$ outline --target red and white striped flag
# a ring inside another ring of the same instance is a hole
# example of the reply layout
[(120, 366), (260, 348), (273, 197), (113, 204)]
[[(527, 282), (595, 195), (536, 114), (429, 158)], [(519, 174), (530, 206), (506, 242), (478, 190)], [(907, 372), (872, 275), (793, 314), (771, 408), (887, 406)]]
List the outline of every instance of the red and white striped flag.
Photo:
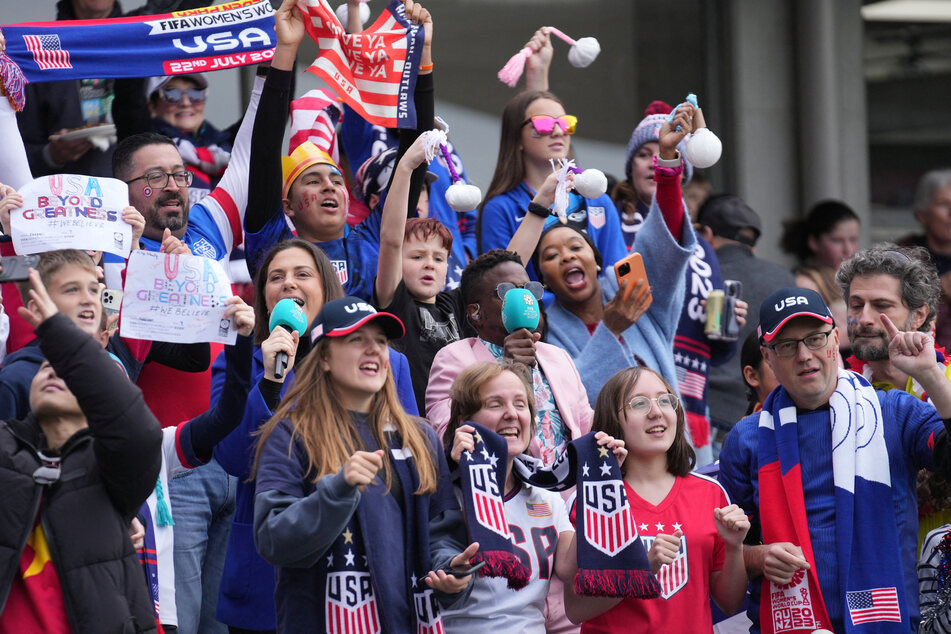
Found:
[(23, 35), (27, 49), (33, 54), (34, 59), (41, 70), (54, 69), (68, 69), (72, 68), (69, 51), (62, 48), (59, 36), (55, 34), (44, 34), (40, 35)]
[(290, 108), (291, 135), (289, 142), (288, 154), (292, 153), (302, 143), (309, 140), (332, 157), (335, 163), (339, 163), (339, 151), (336, 135), (336, 125), (340, 121), (343, 111), (334, 93), (324, 89), (314, 89), (299, 98), (291, 101)]
[(421, 26), (411, 24), (405, 19), (403, 3), (393, 0), (372, 26), (359, 34), (347, 34), (326, 0), (299, 0), (298, 6), (307, 15), (304, 24), (308, 33), (318, 46), (318, 57), (307, 70), (326, 81), (341, 99), (372, 124), (393, 128), (415, 128), (416, 116), (413, 100), (417, 72), (424, 39), (424, 32)]

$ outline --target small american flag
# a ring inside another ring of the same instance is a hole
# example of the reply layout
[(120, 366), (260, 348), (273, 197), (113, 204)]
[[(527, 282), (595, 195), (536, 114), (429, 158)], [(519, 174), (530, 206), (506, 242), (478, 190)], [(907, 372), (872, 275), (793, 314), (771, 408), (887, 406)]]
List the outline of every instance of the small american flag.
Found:
[(552, 512), (550, 506), (547, 502), (537, 503), (525, 502), (528, 516), (533, 517), (548, 517), (552, 515)]
[(334, 93), (325, 89), (316, 89), (291, 102), (291, 135), (289, 143), (289, 153), (302, 143), (309, 140), (332, 157), (335, 162), (340, 161), (336, 135), (336, 125), (342, 116), (342, 109)]
[(676, 371), (679, 389), (682, 395), (691, 397), (702, 400), (705, 387), (706, 379), (704, 375), (686, 370), (677, 366)]
[(871, 622), (886, 621), (902, 622), (896, 587), (857, 591), (847, 592), (847, 603), (850, 616), (854, 625), (858, 625)]
[(23, 35), (26, 46), (33, 56), (40, 69), (72, 69), (69, 52), (61, 48), (59, 36), (55, 34), (45, 34), (43, 35)]

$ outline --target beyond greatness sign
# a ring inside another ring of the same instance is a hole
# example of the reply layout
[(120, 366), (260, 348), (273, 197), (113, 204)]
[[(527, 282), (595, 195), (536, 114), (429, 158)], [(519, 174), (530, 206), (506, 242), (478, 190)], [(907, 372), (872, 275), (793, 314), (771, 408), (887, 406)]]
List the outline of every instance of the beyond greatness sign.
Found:
[(190, 255), (176, 255), (138, 250), (129, 257), (120, 320), (120, 333), (124, 337), (180, 343), (217, 342), (234, 345), (237, 333), (231, 319), (225, 319), (223, 315), (227, 307), (224, 302), (231, 294), (230, 281), (222, 264), (209, 258)]
[(414, 97), (416, 78), (424, 41), (424, 28), (407, 22), (403, 4), (397, 0), (392, 0), (375, 23), (361, 33), (347, 34), (326, 0), (299, 0), (299, 5), (305, 12), (304, 28), (319, 47), (318, 57), (307, 70), (325, 80), (343, 101), (352, 107), (363, 118), (373, 124), (391, 128), (416, 128)]
[(7, 54), (17, 62), (30, 82), (39, 82), (91, 78), (146, 77), (211, 71), (259, 63), (271, 59), (276, 41), (272, 8), (269, 0), (240, 0), (225, 4), (160, 15), (106, 19), (26, 23), (4, 26)]
[(59, 174), (38, 178), (19, 190), (25, 201), (23, 207), (11, 211), (11, 231), (14, 247), (18, 254), (32, 254), (68, 248), (110, 252), (122, 257), (128, 257), (131, 250), (132, 227), (122, 219), (122, 210), (128, 206), (128, 186), (120, 180), (69, 174)]

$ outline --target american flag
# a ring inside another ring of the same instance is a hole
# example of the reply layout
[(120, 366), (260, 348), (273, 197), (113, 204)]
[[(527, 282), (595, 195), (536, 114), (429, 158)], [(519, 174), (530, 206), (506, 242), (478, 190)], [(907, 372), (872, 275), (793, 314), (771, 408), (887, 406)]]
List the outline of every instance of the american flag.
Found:
[(340, 121), (342, 110), (337, 98), (331, 91), (324, 89), (314, 89), (290, 103), (291, 135), (288, 148), (290, 154), (302, 143), (309, 140), (332, 157), (335, 162), (339, 162), (339, 152), (336, 135), (336, 124)]
[(480, 524), (506, 538), (510, 536), (502, 498), (498, 492), (498, 485), (495, 481), (495, 468), (488, 464), (469, 466), (473, 492), (473, 501), (477, 520)]
[(33, 54), (34, 59), (41, 70), (52, 69), (72, 69), (69, 52), (62, 49), (59, 36), (55, 34), (46, 34), (42, 35), (23, 35), (28, 50)]
[(859, 625), (865, 623), (883, 621), (902, 621), (896, 587), (891, 587), (847, 592), (847, 604), (853, 625)]
[(374, 24), (359, 34), (347, 34), (326, 0), (305, 0), (305, 28), (318, 47), (318, 57), (307, 70), (325, 80), (342, 100), (352, 107), (359, 115), (371, 123), (388, 127), (415, 127), (415, 113), (411, 88), (423, 43), (423, 28), (415, 25), (406, 28), (404, 18), (397, 19), (396, 12), (402, 12), (402, 6), (397, 2), (392, 2)]
[[(584, 482), (584, 535), (589, 544), (610, 556), (614, 556), (632, 543), (638, 536), (633, 517), (621, 482), (601, 481), (599, 482)], [(604, 488), (613, 486), (616, 493), (611, 497), (605, 497)], [(606, 505), (612, 508), (612, 512), (606, 512), (601, 508)], [(623, 501), (617, 505), (614, 500)]]
[(553, 515), (550, 506), (547, 502), (537, 503), (526, 502), (527, 515), (531, 517), (547, 517)]
[(680, 367), (676, 367), (676, 372), (679, 388), (682, 395), (691, 397), (702, 400), (706, 381), (704, 375), (686, 370)]

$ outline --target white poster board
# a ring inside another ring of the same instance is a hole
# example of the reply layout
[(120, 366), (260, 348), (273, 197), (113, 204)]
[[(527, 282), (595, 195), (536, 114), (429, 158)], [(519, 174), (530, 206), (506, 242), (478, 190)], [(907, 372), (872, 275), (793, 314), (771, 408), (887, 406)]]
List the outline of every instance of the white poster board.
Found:
[(148, 251), (137, 250), (131, 253), (128, 264), (120, 318), (120, 333), (124, 337), (179, 343), (217, 342), (234, 345), (237, 333), (232, 320), (223, 318), (226, 307), (224, 301), (232, 295), (230, 281), (224, 266), (218, 261), (194, 255), (171, 255)]
[(71, 174), (57, 174), (36, 179), (18, 191), (24, 197), (24, 206), (11, 211), (11, 232), (15, 251), (19, 254), (32, 254), (67, 248), (109, 252), (125, 258), (129, 256), (132, 245), (132, 227), (122, 219), (122, 210), (129, 205), (127, 185), (120, 180)]

